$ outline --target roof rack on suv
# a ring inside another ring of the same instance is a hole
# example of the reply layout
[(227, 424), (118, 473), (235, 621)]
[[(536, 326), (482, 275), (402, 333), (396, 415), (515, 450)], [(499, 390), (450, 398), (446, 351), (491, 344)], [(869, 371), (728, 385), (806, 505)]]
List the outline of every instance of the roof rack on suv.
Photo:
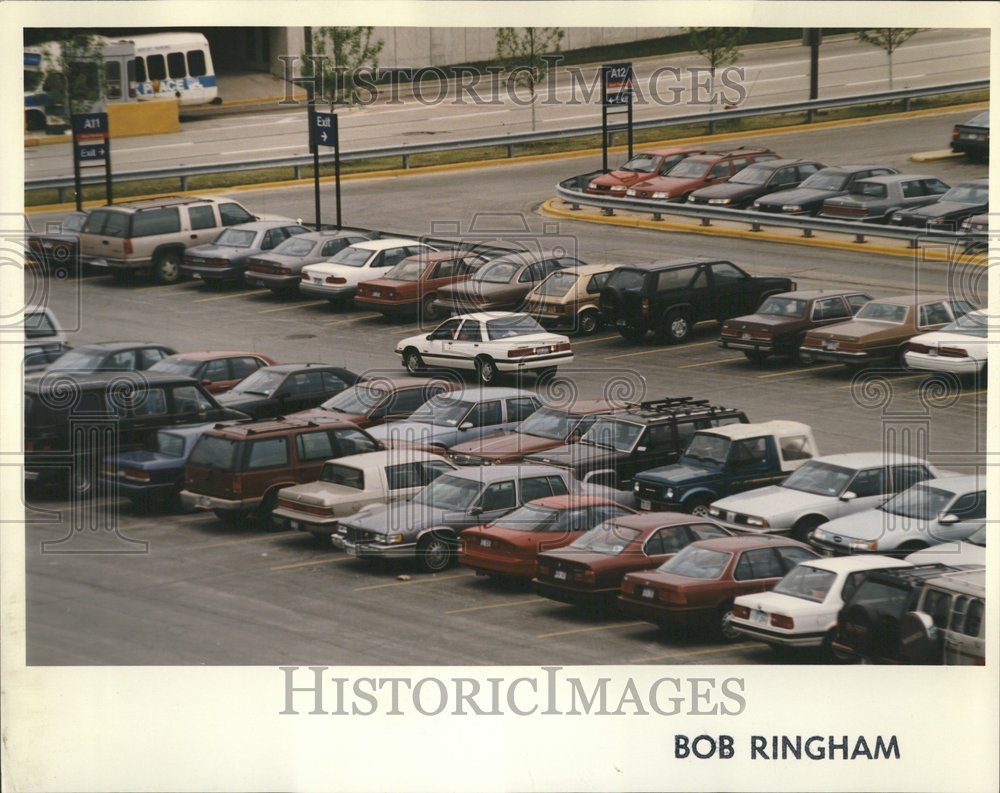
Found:
[(628, 404), (626, 409), (652, 412), (657, 414), (686, 415), (695, 412), (713, 414), (719, 412), (729, 412), (733, 409), (722, 406), (711, 405), (708, 399), (697, 400), (692, 397), (681, 397), (679, 398), (666, 398), (658, 400), (652, 400)]

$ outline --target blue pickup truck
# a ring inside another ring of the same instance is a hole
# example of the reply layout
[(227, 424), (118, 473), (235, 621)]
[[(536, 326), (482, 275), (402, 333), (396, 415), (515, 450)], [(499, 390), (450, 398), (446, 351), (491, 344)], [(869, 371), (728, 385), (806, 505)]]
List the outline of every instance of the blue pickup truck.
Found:
[(634, 477), (634, 495), (641, 510), (679, 510), (706, 517), (710, 503), (730, 494), (777, 483), (818, 453), (810, 426), (798, 422), (780, 420), (760, 423), (736, 424), (699, 431), (694, 434), (684, 453), (676, 463), (644, 471)]

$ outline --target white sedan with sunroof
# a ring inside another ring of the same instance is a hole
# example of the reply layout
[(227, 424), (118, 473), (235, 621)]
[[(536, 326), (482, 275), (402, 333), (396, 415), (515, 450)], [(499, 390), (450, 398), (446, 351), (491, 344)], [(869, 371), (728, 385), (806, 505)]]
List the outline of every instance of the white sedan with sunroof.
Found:
[(400, 238), (385, 238), (358, 242), (342, 249), (328, 260), (303, 267), (299, 287), (300, 292), (307, 295), (326, 298), (332, 302), (345, 301), (353, 298), (360, 282), (376, 278), (404, 259), (412, 256), (435, 251), (433, 247), (415, 240)]
[(904, 354), (905, 361), (908, 367), (918, 370), (976, 375), (985, 372), (987, 362), (989, 321), (987, 311), (980, 309), (968, 313), (936, 331), (916, 336), (908, 342)]
[(554, 374), (558, 366), (573, 362), (573, 354), (568, 337), (548, 332), (529, 314), (500, 311), (472, 313), (449, 318), (430, 333), (408, 337), (397, 344), (395, 352), (401, 356), (403, 364), (411, 374), (419, 374), (430, 368), (443, 368), (475, 371), (481, 384), (494, 385), (502, 374), (529, 371), (533, 371), (540, 377)]

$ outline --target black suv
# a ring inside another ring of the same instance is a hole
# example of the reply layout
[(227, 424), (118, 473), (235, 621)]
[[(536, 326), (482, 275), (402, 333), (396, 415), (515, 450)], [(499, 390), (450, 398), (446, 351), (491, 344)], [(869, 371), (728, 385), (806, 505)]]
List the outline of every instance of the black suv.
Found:
[(748, 419), (742, 411), (708, 404), (708, 400), (696, 400), (690, 397), (641, 402), (613, 415), (599, 416), (578, 442), (559, 446), (536, 455), (527, 456), (524, 461), (571, 468), (579, 479), (619, 489), (630, 487), (635, 473), (675, 462), (697, 430), (737, 423), (748, 423)]
[(29, 484), (69, 479), (74, 493), (81, 496), (89, 495), (100, 476), (100, 465), (106, 456), (139, 448), (160, 429), (181, 424), (193, 424), (246, 418), (246, 414), (220, 406), (198, 381), (186, 376), (148, 372), (105, 372), (77, 375), (66, 373), (45, 374), (24, 382), (25, 411), (24, 428), (25, 478)]
[(631, 341), (640, 341), (651, 329), (660, 341), (679, 343), (687, 339), (695, 322), (722, 321), (737, 316), (753, 313), (767, 296), (797, 289), (795, 282), (785, 277), (754, 277), (728, 261), (701, 259), (664, 261), (619, 267), (611, 273), (601, 293), (600, 308), (606, 322), (615, 325), (622, 336)]
[(219, 403), (224, 406), (237, 409), (256, 419), (271, 418), (316, 407), (347, 388), (354, 385), (361, 379), (359, 375), (341, 367), (317, 363), (293, 363), (262, 367), (236, 385), (233, 389), (218, 396)]
[(957, 569), (940, 563), (874, 570), (866, 574), (839, 612), (833, 651), (842, 657), (877, 663), (905, 663), (901, 639), (901, 630), (908, 613), (916, 609), (925, 582)]

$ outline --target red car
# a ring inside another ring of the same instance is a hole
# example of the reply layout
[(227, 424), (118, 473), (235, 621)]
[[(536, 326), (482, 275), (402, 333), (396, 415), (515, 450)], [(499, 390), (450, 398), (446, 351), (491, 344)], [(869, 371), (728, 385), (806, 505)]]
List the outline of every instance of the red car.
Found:
[(166, 357), (151, 366), (149, 370), (189, 376), (199, 380), (209, 393), (220, 393), (230, 389), (242, 380), (262, 367), (277, 363), (269, 357), (258, 353), (230, 351), (181, 352)]
[(684, 159), (663, 176), (654, 175), (636, 183), (625, 192), (627, 197), (664, 200), (675, 202), (686, 201), (689, 194), (707, 186), (728, 181), (733, 175), (752, 163), (778, 159), (779, 155), (767, 149), (737, 149), (730, 152), (719, 152), (694, 155)]
[(806, 545), (784, 537), (745, 535), (694, 542), (656, 570), (625, 575), (618, 601), (619, 609), (626, 615), (658, 624), (662, 627), (710, 625), (722, 639), (732, 641), (740, 636), (731, 625), (733, 601), (736, 596), (771, 590), (798, 562), (819, 558), (818, 554)]
[(590, 181), (586, 189), (587, 193), (612, 197), (624, 197), (627, 188), (642, 180), (664, 175), (682, 160), (691, 155), (705, 153), (704, 147), (688, 147), (661, 148), (640, 152), (619, 168), (598, 176)]
[(613, 605), (617, 599), (623, 577), (630, 572), (655, 568), (692, 542), (705, 539), (729, 536), (730, 532), (712, 520), (674, 512), (652, 512), (626, 516), (600, 524), (564, 548), (538, 554), (536, 575), (532, 583), (537, 594), (562, 602), (593, 607), (605, 607)]
[(396, 264), (381, 278), (360, 282), (354, 299), (355, 305), (361, 308), (379, 311), (387, 317), (417, 314), (426, 320), (437, 318), (438, 314), (432, 305), (437, 298), (437, 290), (444, 286), (465, 280), (488, 259), (478, 253), (453, 252), (431, 252), (409, 257)]
[(634, 513), (634, 511), (605, 498), (576, 494), (568, 494), (543, 498), (532, 501), (489, 524), (466, 530), (461, 536), (462, 544), (459, 559), (460, 564), (485, 575), (530, 579), (534, 575), (536, 555), (540, 552), (560, 548), (575, 540), (598, 524)]
[(418, 408), (431, 398), (443, 393), (458, 390), (459, 384), (442, 378), (419, 381), (409, 377), (397, 378), (380, 376), (367, 380), (363, 380), (331, 397), (317, 407), (291, 414), (293, 418), (316, 421), (350, 421), (363, 429), (390, 421), (405, 420)]

